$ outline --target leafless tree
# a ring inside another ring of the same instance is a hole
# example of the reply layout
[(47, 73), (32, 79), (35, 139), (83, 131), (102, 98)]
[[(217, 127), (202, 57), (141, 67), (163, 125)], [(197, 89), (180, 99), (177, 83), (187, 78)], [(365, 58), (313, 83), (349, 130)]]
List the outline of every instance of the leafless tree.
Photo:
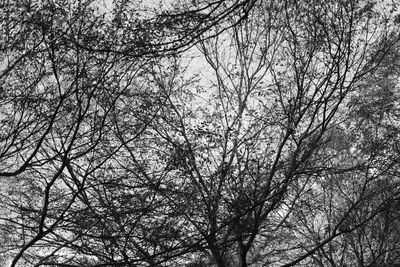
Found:
[[(166, 6), (146, 6), (146, 2), (115, 1), (111, 7), (95, 1), (11, 2), (4, 3), (1, 51), (0, 177), (7, 186), (1, 192), (1, 252), (12, 256), (11, 265), (56, 266), (288, 266), (300, 265), (333, 266), (397, 263), (398, 248), (391, 243), (398, 239), (396, 226), (388, 221), (397, 213), (398, 184), (395, 180), (398, 165), (397, 124), (387, 118), (396, 119), (396, 93), (389, 95), (390, 108), (379, 86), (368, 87), (376, 74), (389, 86), (396, 86), (397, 72), (383, 72), (393, 67), (388, 61), (398, 42), (398, 25), (388, 5), (366, 1), (314, 1), (312, 5), (305, 1), (246, 1), (177, 2)], [(371, 117), (368, 101), (384, 103)], [(191, 62), (186, 58), (191, 52), (200, 56)], [(195, 44), (197, 48), (185, 53), (178, 53)], [(368, 232), (372, 227), (378, 229), (375, 236)], [(382, 240), (382, 235), (389, 235), (392, 241)]]

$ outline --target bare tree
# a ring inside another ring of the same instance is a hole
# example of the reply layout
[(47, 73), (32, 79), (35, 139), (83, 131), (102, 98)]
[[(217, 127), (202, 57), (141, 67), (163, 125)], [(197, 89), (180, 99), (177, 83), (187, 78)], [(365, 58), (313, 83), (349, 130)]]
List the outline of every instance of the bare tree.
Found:
[[(367, 232), (373, 226), (397, 241), (397, 228), (387, 219), (396, 214), (397, 182), (392, 182), (398, 162), (395, 123), (389, 127), (384, 114), (395, 114), (395, 97), (390, 95), (391, 111), (365, 116), (370, 105), (364, 105), (363, 95), (375, 102), (375, 89), (366, 86), (398, 42), (398, 23), (379, 4), (366, 1), (316, 1), (312, 4), (289, 0), (279, 3), (272, 1), (224, 1), (180, 3), (166, 7), (121, 1), (99, 7), (95, 1), (14, 3), (5, 5), (2, 50), (1, 88), (0, 177), (8, 187), (1, 192), (1, 230), (4, 240), (1, 251), (12, 256), (11, 265), (56, 266), (269, 266), (369, 264), (397, 262), (398, 248)], [(197, 43), (200, 71), (178, 51)], [(395, 84), (397, 73), (380, 76), (386, 83)]]
[[(375, 70), (367, 75), (356, 89), (348, 104), (349, 112), (341, 126), (334, 129), (322, 154), (327, 154), (326, 148), (332, 149), (342, 156), (334, 164), (334, 169), (329, 175), (324, 170), (323, 188), (321, 194), (311, 196), (318, 202), (318, 206), (314, 206), (313, 212), (319, 215), (326, 214), (328, 224), (322, 224), (319, 220), (319, 228), (314, 227), (306, 222), (307, 213), (302, 214), (303, 233), (311, 240), (319, 242), (326, 234), (335, 231), (344, 232), (328, 245), (320, 249), (313, 259), (322, 266), (330, 265), (335, 266), (341, 266), (345, 264), (355, 266), (387, 266), (398, 263), (397, 245), (398, 233), (396, 216), (397, 212), (395, 207), (398, 200), (398, 186), (397, 171), (399, 162), (398, 153), (398, 123), (397, 104), (398, 100), (397, 85), (398, 69), (397, 65), (390, 62), (397, 57), (398, 49), (394, 47), (387, 56)], [(309, 207), (308, 203), (304, 203), (303, 207)], [(348, 211), (342, 207), (351, 207)], [(336, 222), (337, 228), (332, 227)]]

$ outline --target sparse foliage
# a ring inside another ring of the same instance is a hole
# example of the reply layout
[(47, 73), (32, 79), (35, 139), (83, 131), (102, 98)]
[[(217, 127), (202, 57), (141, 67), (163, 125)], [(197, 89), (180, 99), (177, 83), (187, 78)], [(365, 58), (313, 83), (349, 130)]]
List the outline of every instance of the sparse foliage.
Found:
[(0, 191), (0, 252), (9, 266), (310, 266), (388, 266), (400, 263), (398, 216), (399, 190), (398, 172), (399, 160), (398, 47), (399, 29), (396, 5), (383, 1), (228, 1), (175, 1), (152, 3), (145, 1), (60, 1), (8, 1), (1, 3), (0, 80), (0, 179), (5, 186)]

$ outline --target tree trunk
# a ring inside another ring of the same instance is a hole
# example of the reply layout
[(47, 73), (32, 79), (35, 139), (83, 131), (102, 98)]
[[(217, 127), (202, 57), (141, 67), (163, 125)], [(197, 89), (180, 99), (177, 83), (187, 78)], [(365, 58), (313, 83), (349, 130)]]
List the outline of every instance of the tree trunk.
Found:
[(238, 256), (239, 261), (238, 263), (238, 267), (247, 267), (246, 254), (247, 253), (242, 253), (238, 255), (239, 257)]
[(247, 267), (247, 259), (246, 261), (247, 255), (247, 250), (245, 248), (243, 243), (241, 242), (240, 242), (238, 250), (238, 252), (237, 256), (238, 262), (237, 266), (240, 267)]

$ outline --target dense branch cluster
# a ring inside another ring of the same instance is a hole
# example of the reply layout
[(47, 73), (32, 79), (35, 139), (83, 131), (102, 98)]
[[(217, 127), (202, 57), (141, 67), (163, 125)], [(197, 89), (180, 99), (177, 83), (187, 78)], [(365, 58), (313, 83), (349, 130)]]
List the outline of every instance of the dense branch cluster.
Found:
[(264, 1), (249, 0), (209, 1), (56, 0), (34, 0), (30, 1), (2, 1), (0, 8), (0, 183), (0, 266), (183, 266), (187, 267), (306, 266), (393, 266), (400, 263), (399, 166), (400, 162), (399, 23), (396, 5), (388, 1), (306, 0)]

